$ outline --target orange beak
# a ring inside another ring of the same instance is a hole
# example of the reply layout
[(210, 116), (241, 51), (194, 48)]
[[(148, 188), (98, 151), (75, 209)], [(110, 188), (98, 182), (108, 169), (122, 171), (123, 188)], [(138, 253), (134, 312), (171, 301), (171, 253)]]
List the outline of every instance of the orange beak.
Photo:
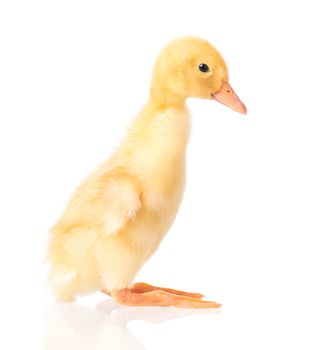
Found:
[(212, 94), (212, 99), (216, 100), (221, 103), (240, 113), (245, 114), (247, 113), (247, 110), (244, 104), (242, 103), (237, 95), (230, 85), (229, 83), (223, 83), (219, 91), (215, 93)]

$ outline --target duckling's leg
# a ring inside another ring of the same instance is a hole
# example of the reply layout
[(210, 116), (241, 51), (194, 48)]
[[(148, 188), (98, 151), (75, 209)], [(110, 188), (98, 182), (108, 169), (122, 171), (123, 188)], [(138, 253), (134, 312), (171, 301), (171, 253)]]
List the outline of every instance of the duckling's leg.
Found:
[(173, 294), (162, 290), (154, 290), (149, 292), (141, 293), (135, 293), (130, 289), (121, 289), (123, 290), (112, 291), (111, 294), (112, 298), (118, 303), (130, 306), (171, 306), (183, 308), (218, 308), (222, 305), (211, 301), (200, 300), (186, 296)]
[(172, 294), (186, 296), (197, 299), (201, 299), (205, 297), (203, 294), (186, 292), (168, 288), (165, 288), (153, 286), (145, 283), (136, 283), (131, 287), (131, 291), (135, 293), (143, 293), (157, 290), (161, 290)]

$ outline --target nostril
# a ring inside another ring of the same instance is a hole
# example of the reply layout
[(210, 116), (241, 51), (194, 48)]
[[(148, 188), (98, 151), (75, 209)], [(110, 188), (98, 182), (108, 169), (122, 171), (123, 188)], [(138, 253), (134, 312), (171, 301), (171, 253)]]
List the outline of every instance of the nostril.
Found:
[(229, 94), (232, 94), (232, 91), (229, 89), (228, 89), (225, 91)]

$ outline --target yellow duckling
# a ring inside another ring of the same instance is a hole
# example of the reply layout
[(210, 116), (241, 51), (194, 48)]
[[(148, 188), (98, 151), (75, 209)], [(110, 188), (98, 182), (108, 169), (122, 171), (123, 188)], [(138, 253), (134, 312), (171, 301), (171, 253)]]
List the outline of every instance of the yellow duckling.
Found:
[(57, 300), (62, 301), (73, 301), (77, 295), (81, 295), (101, 290), (121, 304), (146, 306), (151, 305), (196, 308), (207, 308), (220, 307), (218, 303), (202, 300), (203, 294), (184, 292), (172, 289), (156, 287), (142, 283), (131, 284), (139, 269), (154, 252), (172, 224), (182, 199), (185, 185), (185, 159), (190, 127), (189, 115), (185, 103), (186, 97), (196, 97), (208, 99), (215, 99), (241, 113), (246, 113), (246, 109), (228, 83), (228, 75), (225, 63), (218, 51), (205, 40), (193, 37), (186, 37), (175, 40), (167, 45), (160, 54), (155, 66), (149, 100), (132, 124), (123, 142), (108, 160), (96, 169), (78, 188), (60, 219), (51, 230), (48, 252), (48, 259), (50, 263), (49, 283)]

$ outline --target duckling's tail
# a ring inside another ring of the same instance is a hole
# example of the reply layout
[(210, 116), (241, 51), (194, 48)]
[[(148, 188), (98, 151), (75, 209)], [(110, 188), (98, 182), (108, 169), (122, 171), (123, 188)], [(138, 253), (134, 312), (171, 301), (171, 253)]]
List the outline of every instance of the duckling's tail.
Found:
[(51, 266), (47, 281), (48, 288), (52, 291), (57, 301), (62, 302), (75, 302), (75, 292), (74, 294), (76, 282), (77, 272), (69, 269), (64, 266), (60, 265), (61, 266)]

